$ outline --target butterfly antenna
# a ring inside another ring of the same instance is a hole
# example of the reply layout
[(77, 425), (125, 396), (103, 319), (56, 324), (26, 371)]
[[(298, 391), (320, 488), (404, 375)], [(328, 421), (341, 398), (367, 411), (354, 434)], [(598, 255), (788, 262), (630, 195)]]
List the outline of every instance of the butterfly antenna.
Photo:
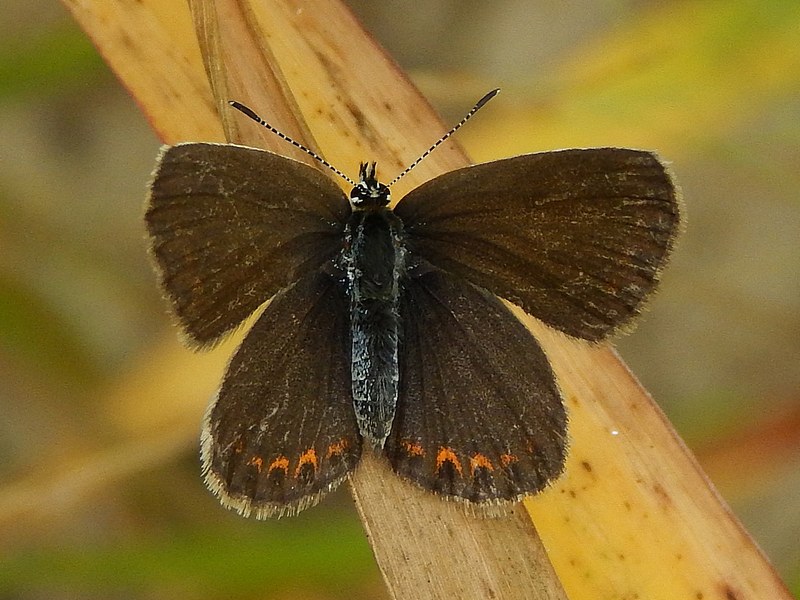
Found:
[(450, 137), (460, 128), (479, 110), (500, 91), (499, 88), (491, 91), (484, 95), (466, 115), (451, 129), (446, 133), (435, 143), (389, 183), (388, 186), (389, 187), (396, 183), (436, 149), (440, 145)]
[(288, 142), (301, 150), (345, 180), (352, 186), (356, 186), (356, 183), (349, 177), (328, 162), (322, 157), (310, 149), (283, 133), (273, 126), (268, 123), (250, 108), (236, 101), (229, 101), (230, 105), (244, 114), (251, 119), (264, 127), (282, 139)]

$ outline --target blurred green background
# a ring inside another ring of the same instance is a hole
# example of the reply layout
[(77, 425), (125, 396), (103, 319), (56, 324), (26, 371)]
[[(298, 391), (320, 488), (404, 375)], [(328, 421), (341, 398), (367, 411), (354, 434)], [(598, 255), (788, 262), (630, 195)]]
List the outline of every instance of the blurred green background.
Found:
[[(143, 598), (381, 598), (386, 594), (346, 490), (295, 519), (265, 523), (246, 521), (220, 508), (201, 483), (197, 461), (198, 416), (187, 433), (185, 413), (200, 415), (207, 398), (195, 398), (191, 407), (155, 407), (133, 384), (158, 382), (159, 370), (143, 366), (156, 350), (183, 358), (147, 261), (142, 220), (144, 190), (159, 144), (139, 111), (61, 5), (54, 0), (5, 0), (0, 21), (0, 407), (0, 599)], [(617, 145), (656, 149), (671, 162), (684, 193), (689, 223), (659, 294), (635, 332), (617, 342), (621, 354), (669, 416), (721, 492), (796, 594), (800, 588), (800, 173), (800, 2), (792, 1), (671, 2), (628, 0), (419, 2), (352, 0), (350, 5), (451, 123), (486, 90), (501, 86), (503, 93), (459, 137), (475, 160), (568, 146)]]

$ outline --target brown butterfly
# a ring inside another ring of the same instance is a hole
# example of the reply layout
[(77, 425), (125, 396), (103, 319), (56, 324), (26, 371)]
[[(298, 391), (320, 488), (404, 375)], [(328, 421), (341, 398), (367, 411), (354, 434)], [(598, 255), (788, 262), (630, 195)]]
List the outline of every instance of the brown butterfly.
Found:
[[(202, 461), (206, 482), (224, 505), (257, 517), (291, 515), (318, 502), (357, 466), (365, 442), (383, 452), (397, 475), (446, 497), (484, 505), (515, 501), (541, 490), (562, 473), (567, 451), (567, 417), (553, 371), (538, 342), (498, 298), (508, 300), (555, 329), (583, 340), (600, 341), (630, 322), (655, 287), (679, 229), (679, 201), (670, 173), (652, 152), (620, 148), (574, 149), (518, 156), (448, 172), (412, 190), (391, 210), (389, 187), (377, 181), (375, 163), (362, 165), (349, 199), (332, 179), (308, 165), (266, 151), (228, 144), (188, 143), (162, 149), (151, 186), (146, 221), (161, 282), (187, 338), (198, 347), (212, 346), (266, 302), (270, 301), (236, 352), (202, 427)], [(491, 92), (423, 157), (450, 135), (497, 92)], [(231, 103), (261, 123), (265, 123), (245, 106)]]

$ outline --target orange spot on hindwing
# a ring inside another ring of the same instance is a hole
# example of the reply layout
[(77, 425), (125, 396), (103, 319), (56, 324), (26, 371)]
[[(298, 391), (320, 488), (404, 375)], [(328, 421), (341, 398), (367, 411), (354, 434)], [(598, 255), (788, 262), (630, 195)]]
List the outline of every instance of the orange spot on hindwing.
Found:
[[(273, 486), (280, 486), (288, 478), (289, 464), (288, 458), (282, 455), (279, 455), (270, 462), (267, 468), (267, 477)], [(261, 467), (257, 470), (261, 473)]]
[(491, 461), (483, 454), (479, 453), (475, 453), (470, 459), (470, 464), (471, 472), (474, 477), (476, 470), (481, 469), (485, 469), (488, 471), (493, 471), (494, 467)]
[(248, 460), (247, 464), (255, 467), (257, 472), (261, 473), (263, 465), (263, 458), (259, 456), (253, 456)]
[[(401, 446), (409, 456), (414, 457), (421, 457), (425, 455), (425, 451), (423, 447), (418, 443), (404, 440), (400, 442)], [(438, 465), (438, 456), (437, 458), (437, 467)]]
[(280, 455), (272, 461), (269, 465), (268, 470), (270, 473), (275, 470), (282, 470), (286, 474), (288, 473), (289, 461), (285, 456)]
[(501, 454), (500, 458), (502, 466), (507, 468), (514, 463), (518, 462), (518, 458), (512, 454)]
[(348, 441), (344, 438), (329, 445), (324, 458), (329, 459), (332, 457), (340, 457), (342, 455), (349, 445)]
[(314, 448), (310, 448), (300, 455), (297, 467), (295, 471), (295, 477), (307, 479), (312, 479), (317, 470), (318, 464), (317, 454)]
[(445, 464), (449, 463), (458, 474), (460, 477), (463, 473), (461, 464), (455, 453), (451, 448), (443, 447), (439, 449), (436, 458), (436, 465), (437, 471), (441, 471)]

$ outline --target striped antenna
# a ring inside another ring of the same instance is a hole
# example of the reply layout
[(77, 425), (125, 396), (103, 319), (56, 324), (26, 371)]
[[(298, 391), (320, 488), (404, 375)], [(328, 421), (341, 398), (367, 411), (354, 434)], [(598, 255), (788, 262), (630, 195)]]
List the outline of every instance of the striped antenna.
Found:
[[(353, 180), (313, 151), (280, 131), (268, 123), (250, 108), (236, 101), (228, 101), (231, 106), (284, 140), (306, 153), (353, 186), (358, 185)], [(461, 127), (479, 110), (498, 93), (500, 89), (494, 89), (483, 96), (467, 114), (451, 129), (388, 184), (387, 188), (396, 183), (436, 149), (440, 145), (450, 137)]]
[(464, 118), (445, 134), (435, 143), (389, 183), (387, 187), (390, 187), (398, 181), (415, 167), (460, 128), (479, 110), (500, 91), (499, 88), (491, 91), (484, 95), (464, 117)]
[(236, 101), (229, 101), (229, 105), (238, 110), (282, 139), (288, 142), (303, 151), (342, 178), (352, 186), (356, 186), (356, 182), (332, 165), (319, 155), (310, 149), (283, 133), (273, 126), (268, 123), (250, 108)]

